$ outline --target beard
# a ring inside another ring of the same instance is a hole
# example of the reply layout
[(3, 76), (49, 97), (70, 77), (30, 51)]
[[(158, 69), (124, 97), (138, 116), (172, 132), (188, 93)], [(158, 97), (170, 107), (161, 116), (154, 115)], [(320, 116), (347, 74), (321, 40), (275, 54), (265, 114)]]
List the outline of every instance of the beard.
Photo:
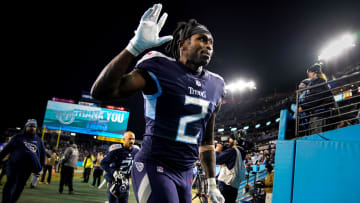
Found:
[(211, 59), (212, 58), (207, 56), (201, 55), (200, 55), (195, 62), (196, 65), (200, 66), (204, 66), (208, 65)]
[(36, 134), (36, 130), (26, 130), (25, 133), (29, 135), (35, 135)]
[(200, 68), (198, 67), (203, 67), (207, 65), (208, 65), (209, 61), (208, 60), (204, 60), (196, 59), (197, 60), (193, 60), (192, 59), (191, 64), (195, 65), (195, 67)]

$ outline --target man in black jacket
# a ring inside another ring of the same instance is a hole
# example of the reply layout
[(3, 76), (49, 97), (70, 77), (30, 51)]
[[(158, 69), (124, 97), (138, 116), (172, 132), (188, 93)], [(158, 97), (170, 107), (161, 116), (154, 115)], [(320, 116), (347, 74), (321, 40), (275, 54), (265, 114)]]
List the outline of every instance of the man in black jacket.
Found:
[(7, 180), (5, 185), (3, 189), (2, 203), (12, 203), (17, 201), (31, 173), (39, 173), (44, 165), (45, 157), (45, 149), (44, 144), (40, 137), (37, 136), (36, 131), (37, 127), (37, 123), (35, 119), (29, 119), (25, 125), (25, 129), (19, 134), (13, 137), (0, 153), (0, 161), (8, 154), (10, 154), (7, 165)]

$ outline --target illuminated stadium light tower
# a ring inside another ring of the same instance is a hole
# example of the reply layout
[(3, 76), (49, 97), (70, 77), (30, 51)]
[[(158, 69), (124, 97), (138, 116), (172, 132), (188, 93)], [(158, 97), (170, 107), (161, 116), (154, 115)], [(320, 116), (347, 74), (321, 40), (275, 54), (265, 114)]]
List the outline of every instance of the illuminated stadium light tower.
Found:
[(327, 61), (339, 55), (348, 49), (355, 46), (355, 38), (353, 35), (349, 34), (344, 34), (339, 38), (336, 40), (335, 40), (332, 42), (321, 51), (319, 57), (318, 55), (318, 60), (321, 61)]
[(233, 93), (236, 92), (242, 92), (246, 90), (252, 90), (256, 89), (255, 83), (253, 81), (249, 81), (247, 82), (243, 80), (239, 80), (235, 82), (225, 86), (225, 89)]

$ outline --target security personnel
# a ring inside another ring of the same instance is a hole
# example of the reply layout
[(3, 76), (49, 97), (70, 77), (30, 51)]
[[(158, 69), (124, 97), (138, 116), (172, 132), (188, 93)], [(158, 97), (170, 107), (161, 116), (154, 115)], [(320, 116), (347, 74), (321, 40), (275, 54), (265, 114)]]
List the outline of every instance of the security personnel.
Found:
[(5, 203), (11, 202), (12, 203), (17, 201), (19, 197), (25, 186), (26, 182), (32, 173), (39, 173), (44, 166), (45, 158), (45, 149), (44, 144), (40, 137), (37, 136), (36, 131), (37, 127), (37, 123), (35, 119), (29, 119), (26, 123), (23, 131), (13, 137), (0, 153), (0, 160), (4, 158), (7, 154), (11, 154), (10, 155), (7, 166), (7, 180), (5, 185), (3, 189), (3, 193), (2, 202)]
[(110, 183), (108, 194), (109, 203), (128, 203), (128, 191), (126, 191), (126, 194), (120, 197), (113, 195), (118, 191), (112, 191), (113, 186), (117, 178), (125, 176), (127, 182), (130, 176), (130, 173), (135, 155), (139, 150), (137, 146), (134, 146), (135, 139), (135, 135), (132, 131), (127, 131), (124, 135), (124, 144), (115, 144), (110, 147), (109, 152), (100, 163), (102, 168), (106, 171), (105, 179)]
[(83, 176), (84, 180), (83, 181), (84, 183), (88, 183), (92, 168), (93, 168), (93, 162), (94, 158), (91, 154), (90, 152), (86, 152), (88, 153), (86, 157), (83, 162), (84, 171)]

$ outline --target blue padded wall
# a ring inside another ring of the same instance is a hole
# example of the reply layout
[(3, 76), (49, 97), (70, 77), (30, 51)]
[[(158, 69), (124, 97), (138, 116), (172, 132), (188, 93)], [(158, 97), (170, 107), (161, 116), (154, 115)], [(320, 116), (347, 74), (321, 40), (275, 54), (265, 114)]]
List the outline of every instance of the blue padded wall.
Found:
[[(360, 196), (358, 186), (360, 182), (359, 170), (360, 168), (360, 142), (332, 141), (319, 141), (297, 140), (296, 143), (296, 151), (294, 177), (293, 192), (293, 203), (315, 203), (324, 202), (328, 203), (349, 202), (360, 202)], [(288, 196), (287, 192), (281, 194)], [(282, 187), (284, 189), (288, 188)]]
[(313, 135), (300, 138), (296, 139), (299, 140), (324, 140), (324, 138), (334, 141), (334, 140), (343, 141), (360, 141), (360, 125), (358, 124), (359, 125), (354, 125), (338, 129), (321, 133)]
[(276, 151), (274, 173), (273, 196), (272, 202), (279, 203), (291, 203), (292, 196), (293, 174), (294, 159), (295, 147), (295, 140), (278, 140), (277, 142)]

